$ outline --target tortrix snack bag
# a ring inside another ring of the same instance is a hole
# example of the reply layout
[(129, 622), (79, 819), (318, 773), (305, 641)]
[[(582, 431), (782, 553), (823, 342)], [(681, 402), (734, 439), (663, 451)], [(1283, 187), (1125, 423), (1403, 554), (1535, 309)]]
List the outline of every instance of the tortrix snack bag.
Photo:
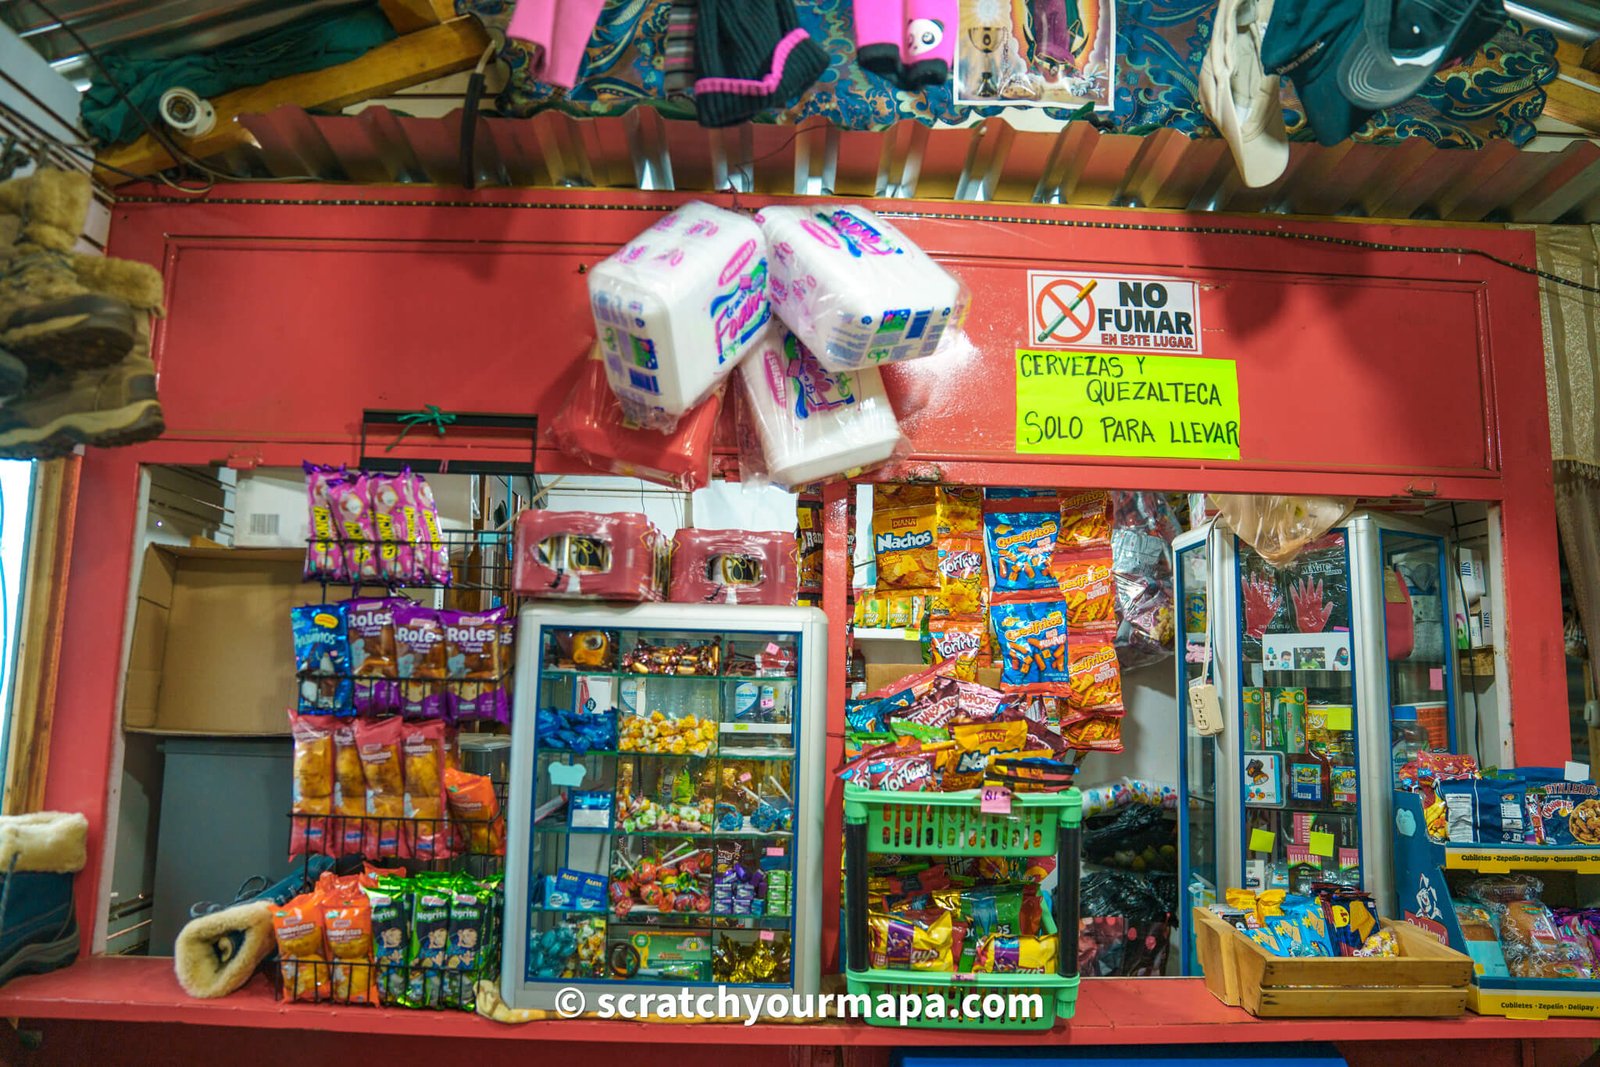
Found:
[(981, 540), (952, 537), (941, 541), (938, 548), (938, 591), (932, 601), (931, 618), (935, 620), (952, 619), (978, 619), (982, 617), (985, 594), (984, 560)]

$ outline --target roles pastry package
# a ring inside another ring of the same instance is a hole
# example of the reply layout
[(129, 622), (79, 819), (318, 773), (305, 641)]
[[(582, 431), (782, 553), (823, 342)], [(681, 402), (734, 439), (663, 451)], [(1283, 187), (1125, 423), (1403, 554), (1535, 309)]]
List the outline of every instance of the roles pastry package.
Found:
[(514, 591), (520, 595), (551, 598), (656, 601), (664, 599), (669, 577), (670, 544), (651, 521), (641, 513), (558, 512), (532, 508), (519, 514), (515, 538)]
[(837, 372), (827, 370), (794, 334), (779, 323), (766, 333), (756, 351), (740, 368), (745, 429), (754, 431), (767, 480), (784, 488), (805, 485), (880, 464), (892, 457), (902, 440), (900, 427), (885, 392), (880, 372), (875, 368)]
[(714, 431), (722, 409), (723, 392), (720, 388), (684, 415), (670, 434), (647, 428), (629, 419), (608, 383), (606, 367), (596, 347), (593, 358), (585, 361), (566, 403), (550, 419), (550, 437), (562, 452), (604, 472), (657, 482), (689, 493), (710, 483)]
[(844, 204), (764, 207), (756, 216), (769, 248), (771, 272), (769, 291), (773, 313), (794, 332), (827, 370), (850, 371), (933, 355), (944, 344), (957, 344), (970, 297), (961, 283), (889, 223), (864, 208)]
[(667, 215), (589, 272), (588, 285), (597, 336), (609, 382), (625, 413), (634, 423), (665, 432), (675, 429), (680, 417), (706, 400), (751, 349), (769, 319), (766, 245), (759, 227), (748, 216), (692, 201)]
[(686, 603), (755, 604), (786, 606), (795, 604), (798, 589), (795, 535), (789, 533), (740, 530), (679, 529), (674, 539), (670, 601)]

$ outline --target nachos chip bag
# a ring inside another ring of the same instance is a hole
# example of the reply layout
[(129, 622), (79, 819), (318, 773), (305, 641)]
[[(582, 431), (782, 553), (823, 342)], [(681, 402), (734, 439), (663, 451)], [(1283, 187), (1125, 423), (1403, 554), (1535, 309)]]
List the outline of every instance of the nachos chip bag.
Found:
[(982, 541), (972, 538), (951, 538), (940, 541), (937, 554), (938, 590), (931, 605), (931, 619), (936, 620), (949, 619), (981, 619), (986, 595)]
[(877, 564), (877, 591), (932, 589), (937, 587), (938, 554), (935, 544), (936, 506), (931, 503), (925, 505), (881, 509), (875, 506), (872, 520), (874, 551)]
[(1114, 631), (1117, 624), (1116, 607), (1116, 584), (1109, 550), (1068, 553), (1058, 552), (1052, 560), (1052, 570), (1058, 581), (1065, 604), (1069, 629), (1076, 634), (1098, 628)]
[(997, 593), (1052, 591), (1056, 588), (1056, 580), (1050, 569), (1050, 561), (1056, 547), (1059, 519), (1053, 512), (988, 512), (984, 516), (992, 592)]
[(1119, 716), (1123, 713), (1121, 675), (1115, 647), (1109, 640), (1087, 639), (1071, 643), (1067, 650), (1069, 686), (1069, 707), (1076, 713)]
[(1109, 494), (1106, 490), (1064, 490), (1059, 492), (1060, 512), (1059, 547), (1064, 550), (1091, 548), (1109, 548), (1111, 544), (1111, 520)]
[(1027, 736), (1026, 723), (1020, 719), (999, 722), (959, 724), (950, 727), (955, 749), (947, 758), (941, 781), (942, 790), (948, 792), (979, 788), (983, 783), (990, 758), (996, 755), (1022, 752)]
[(1066, 694), (1069, 681), (1067, 670), (1067, 629), (1064, 603), (1057, 599), (1011, 602), (991, 605), (990, 615), (1003, 665), (1001, 680), (1003, 686), (1025, 692), (1051, 694)]

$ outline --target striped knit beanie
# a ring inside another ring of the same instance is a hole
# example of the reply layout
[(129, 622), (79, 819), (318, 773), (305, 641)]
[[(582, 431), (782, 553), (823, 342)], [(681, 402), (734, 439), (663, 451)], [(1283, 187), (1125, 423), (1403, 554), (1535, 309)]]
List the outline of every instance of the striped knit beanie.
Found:
[(699, 75), (694, 89), (698, 121), (705, 127), (723, 127), (737, 124), (765, 111), (787, 107), (809, 88), (828, 66), (829, 57), (798, 24), (792, 0), (700, 0), (695, 49)]

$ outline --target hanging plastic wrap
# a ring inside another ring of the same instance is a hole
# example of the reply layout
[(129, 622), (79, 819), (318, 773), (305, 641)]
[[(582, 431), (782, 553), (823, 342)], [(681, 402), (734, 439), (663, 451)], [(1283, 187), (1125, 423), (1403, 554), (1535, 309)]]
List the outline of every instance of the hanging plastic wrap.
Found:
[(1118, 622), (1115, 643), (1120, 663), (1126, 670), (1154, 663), (1172, 654), (1174, 638), (1174, 581), (1171, 546), (1181, 527), (1165, 495), (1157, 492), (1120, 492), (1112, 492), (1112, 524), (1111, 539)]
[(1294, 560), (1304, 547), (1344, 520), (1354, 507), (1354, 498), (1342, 497), (1233, 494), (1211, 494), (1211, 500), (1231, 529), (1274, 567), (1282, 567)]
[(674, 537), (670, 598), (673, 602), (692, 603), (750, 604), (789, 606), (796, 602), (798, 587), (796, 541), (792, 533), (739, 530), (680, 529)]
[(942, 345), (967, 344), (961, 330), (970, 298), (963, 285), (894, 227), (864, 208), (843, 204), (764, 208), (756, 216), (767, 241), (771, 262), (770, 294), (773, 312), (800, 338), (827, 370), (848, 371), (933, 355)]
[(789, 489), (880, 464), (891, 457), (902, 442), (900, 430), (877, 368), (839, 372), (824, 369), (809, 349), (780, 324), (775, 324), (739, 371), (743, 401), (740, 412), (741, 478), (769, 482)]
[(550, 437), (562, 452), (597, 469), (619, 475), (653, 481), (687, 492), (709, 485), (714, 432), (722, 408), (723, 392), (721, 388), (681, 418), (674, 430), (664, 434), (629, 421), (607, 380), (607, 372), (596, 348), (593, 359), (585, 360), (575, 385), (564, 404), (550, 419)]
[(656, 601), (664, 598), (670, 568), (670, 544), (646, 515), (634, 513), (561, 512), (531, 508), (518, 515), (515, 538), (514, 591), (520, 595), (551, 598)]
[(589, 290), (596, 331), (609, 381), (630, 421), (660, 431), (672, 431), (681, 416), (703, 403), (752, 348), (772, 315), (767, 292), (768, 262), (761, 230), (749, 217), (694, 201), (664, 217), (589, 272)]

